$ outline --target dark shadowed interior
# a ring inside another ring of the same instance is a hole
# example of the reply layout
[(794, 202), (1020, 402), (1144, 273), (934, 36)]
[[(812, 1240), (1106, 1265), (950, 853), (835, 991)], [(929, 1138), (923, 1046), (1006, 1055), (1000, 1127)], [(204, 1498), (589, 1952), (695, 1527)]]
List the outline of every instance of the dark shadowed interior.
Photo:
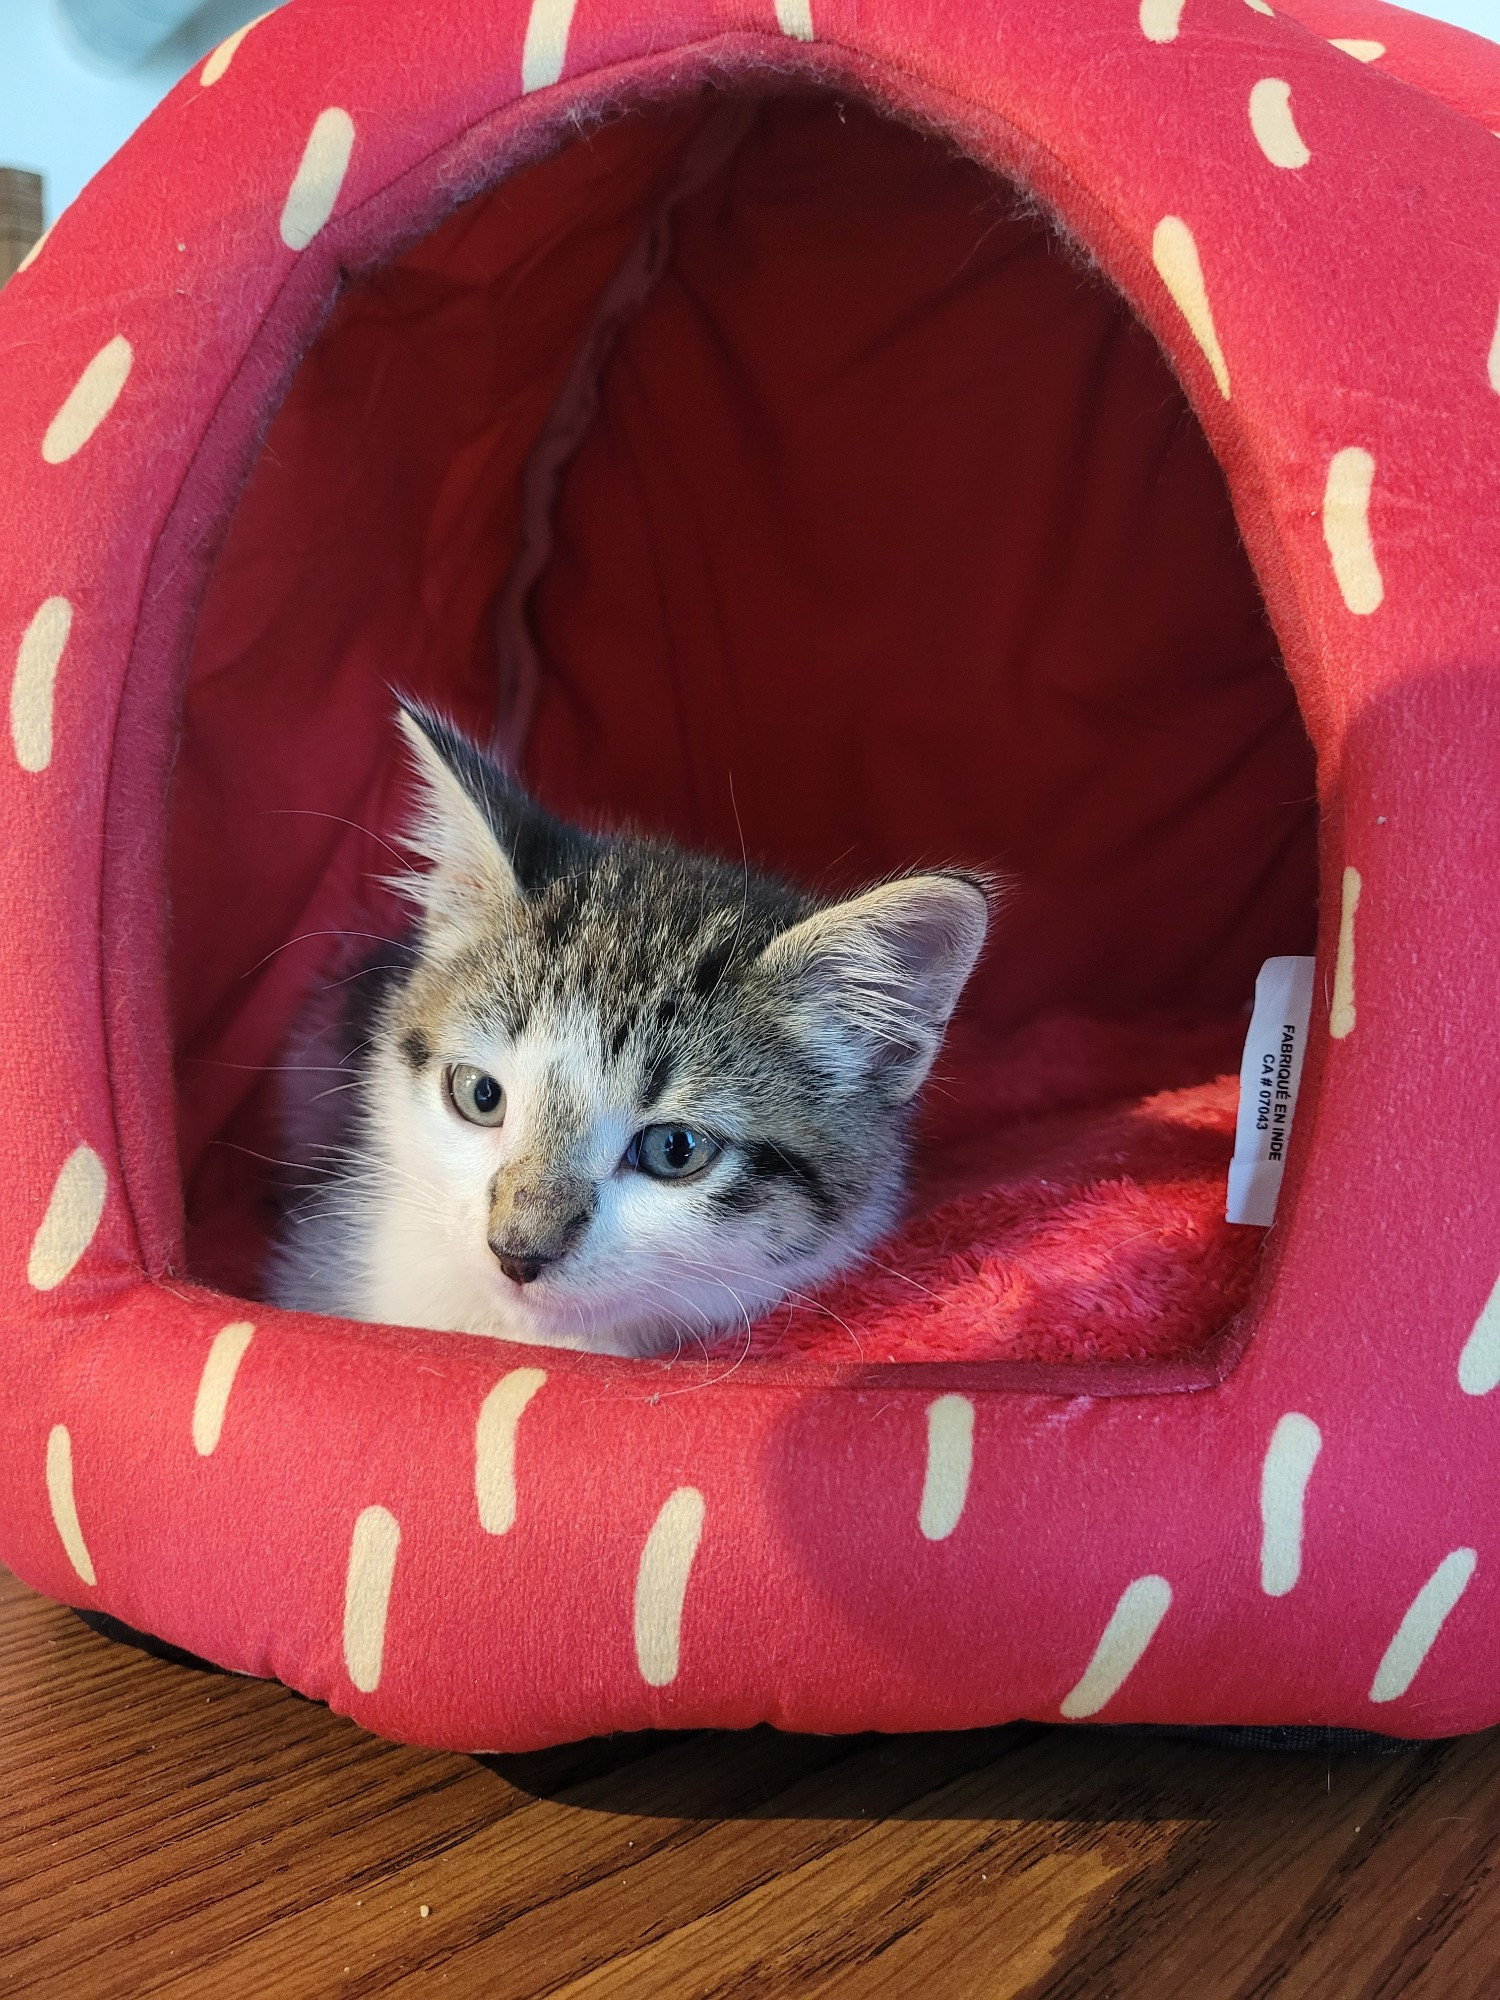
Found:
[(821, 1308), (783, 1311), (755, 1333), (754, 1351), (894, 1358), (1164, 1358), (1196, 1347), (1244, 1303), (1261, 1234), (1221, 1220), (1239, 1047), (1256, 970), (1268, 955), (1313, 949), (1317, 819), (1312, 755), (1212, 452), (1160, 350), (1117, 295), (1014, 190), (940, 141), (823, 94), (693, 100), (621, 116), (458, 210), (437, 232), (346, 292), (300, 367), (231, 524), (202, 613), (187, 690), (173, 834), (173, 967), (180, 1143), (192, 1271), (253, 1296), (266, 1244), (265, 1165), (278, 1151), (269, 1075), (310, 982), (353, 930), (388, 935), (399, 919), (379, 886), (406, 803), (389, 687), (409, 688), (505, 746), (548, 807), (590, 823), (628, 822), (837, 889), (919, 863), (971, 863), (1010, 877), (1011, 896), (930, 1093), (914, 1224)]

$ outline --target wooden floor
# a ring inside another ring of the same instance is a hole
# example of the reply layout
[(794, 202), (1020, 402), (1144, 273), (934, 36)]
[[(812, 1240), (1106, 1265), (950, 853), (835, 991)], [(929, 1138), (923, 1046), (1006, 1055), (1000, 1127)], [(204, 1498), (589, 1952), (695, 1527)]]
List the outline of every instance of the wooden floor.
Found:
[(523, 1758), (475, 1760), (392, 1747), (274, 1686), (196, 1673), (112, 1645), (0, 1573), (0, 1993), (63, 1997), (419, 1995), (687, 2000), (709, 1995), (964, 2000), (1074, 1996), (1253, 1996), (1500, 1995), (1500, 1734), (1373, 1759), (1228, 1752), (1085, 1730), (1014, 1729), (917, 1739), (796, 1739), (767, 1732), (612, 1740)]

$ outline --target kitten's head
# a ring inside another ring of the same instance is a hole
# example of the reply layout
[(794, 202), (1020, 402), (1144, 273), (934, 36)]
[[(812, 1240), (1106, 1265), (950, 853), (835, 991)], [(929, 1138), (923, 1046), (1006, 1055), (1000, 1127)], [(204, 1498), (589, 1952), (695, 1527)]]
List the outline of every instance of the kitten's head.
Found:
[(584, 834), (549, 817), (447, 723), (411, 706), (400, 717), (421, 780), (422, 812), (410, 844), (431, 865), (408, 884), (420, 910), (413, 967), (383, 1005), (370, 1057), (369, 1166), (398, 1220), (382, 1254), (413, 1261), (445, 1302), (432, 1324), (612, 1352), (656, 1352), (749, 1319), (850, 1261), (891, 1223), (901, 1197), (908, 1107), (927, 1074), (986, 932), (986, 894), (975, 880), (959, 873), (915, 874), (830, 906), (772, 879), (652, 840)]

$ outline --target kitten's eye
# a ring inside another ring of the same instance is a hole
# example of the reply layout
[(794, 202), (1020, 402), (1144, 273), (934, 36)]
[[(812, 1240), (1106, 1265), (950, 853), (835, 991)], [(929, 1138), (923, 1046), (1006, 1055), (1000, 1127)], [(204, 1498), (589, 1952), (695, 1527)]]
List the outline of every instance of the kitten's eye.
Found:
[(722, 1148), (717, 1140), (686, 1126), (656, 1125), (644, 1129), (633, 1138), (625, 1156), (625, 1163), (655, 1179), (680, 1180), (694, 1176), (708, 1167)]
[(484, 1126), (498, 1126), (503, 1122), (506, 1103), (504, 1090), (496, 1079), (473, 1066), (456, 1064), (448, 1073), (448, 1094), (455, 1110), (467, 1121)]

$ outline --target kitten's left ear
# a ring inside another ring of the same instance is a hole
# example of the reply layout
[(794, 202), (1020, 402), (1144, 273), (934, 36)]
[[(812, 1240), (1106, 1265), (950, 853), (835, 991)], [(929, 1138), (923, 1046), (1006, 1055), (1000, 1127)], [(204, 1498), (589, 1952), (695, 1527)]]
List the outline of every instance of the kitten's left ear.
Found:
[(890, 1103), (901, 1103), (913, 1096), (929, 1072), (949, 1020), (982, 948), (988, 921), (988, 897), (977, 879), (956, 873), (933, 873), (899, 879), (814, 915), (773, 939), (758, 962), (784, 996), (786, 1024), (816, 1060), (847, 1084), (869, 1083)]
[(463, 933), (476, 923), (513, 912), (525, 897), (487, 806), (489, 785), (503, 782), (483, 754), (441, 718), (402, 699), (397, 718), (421, 780), (420, 811), (406, 839), (410, 847), (433, 865), (426, 874), (394, 883), (420, 903), (430, 932), (447, 928)]

